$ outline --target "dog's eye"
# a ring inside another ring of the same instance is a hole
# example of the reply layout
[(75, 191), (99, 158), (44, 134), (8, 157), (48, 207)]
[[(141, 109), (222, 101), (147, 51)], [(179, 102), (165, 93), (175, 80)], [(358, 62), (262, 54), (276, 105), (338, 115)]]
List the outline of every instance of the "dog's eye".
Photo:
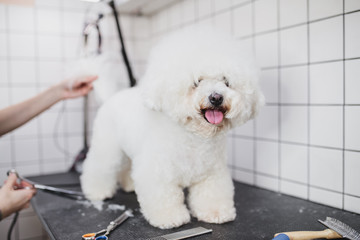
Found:
[(203, 80), (203, 77), (199, 77), (196, 82), (195, 80), (194, 83), (194, 87), (198, 87), (199, 83)]
[(228, 79), (225, 77), (223, 77), (224, 82), (227, 87), (229, 87), (230, 84), (229, 83)]

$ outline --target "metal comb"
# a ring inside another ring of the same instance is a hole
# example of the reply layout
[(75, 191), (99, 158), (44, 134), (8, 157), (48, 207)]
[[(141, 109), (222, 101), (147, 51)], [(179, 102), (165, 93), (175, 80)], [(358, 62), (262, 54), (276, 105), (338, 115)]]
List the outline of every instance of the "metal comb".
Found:
[(212, 229), (208, 229), (201, 227), (196, 227), (198, 228), (194, 228), (182, 231), (177, 232), (170, 234), (165, 235), (147, 239), (148, 240), (177, 240), (184, 239), (200, 235), (212, 232)]

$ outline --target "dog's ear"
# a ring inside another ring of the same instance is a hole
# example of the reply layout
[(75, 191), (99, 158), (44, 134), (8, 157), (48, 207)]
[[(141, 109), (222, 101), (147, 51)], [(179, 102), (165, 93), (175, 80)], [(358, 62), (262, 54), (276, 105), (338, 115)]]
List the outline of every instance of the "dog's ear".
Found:
[(265, 98), (263, 94), (257, 86), (252, 97), (251, 112), (250, 119), (251, 119), (257, 116), (258, 113), (260, 108), (261, 107), (265, 105)]
[(165, 84), (164, 81), (161, 81), (163, 77), (162, 75), (163, 75), (161, 71), (154, 71), (153, 65), (151, 69), (150, 67), (147, 72), (145, 74), (139, 87), (140, 87), (143, 101), (144, 101), (145, 106), (153, 110), (158, 111), (162, 111), (163, 109), (163, 103), (164, 95), (166, 90), (166, 86), (162, 86), (162, 82)]
[(265, 104), (265, 98), (263, 94), (259, 88), (256, 83), (255, 85), (251, 84), (252, 85), (248, 90), (243, 93), (242, 100), (243, 108), (241, 112), (241, 124), (245, 123), (247, 121), (256, 117), (258, 113), (260, 108)]
[(147, 87), (143, 86), (142, 91), (142, 97), (144, 101), (145, 106), (146, 106), (151, 109), (157, 111), (162, 111), (163, 101), (162, 93), (157, 89), (153, 86), (149, 86)]

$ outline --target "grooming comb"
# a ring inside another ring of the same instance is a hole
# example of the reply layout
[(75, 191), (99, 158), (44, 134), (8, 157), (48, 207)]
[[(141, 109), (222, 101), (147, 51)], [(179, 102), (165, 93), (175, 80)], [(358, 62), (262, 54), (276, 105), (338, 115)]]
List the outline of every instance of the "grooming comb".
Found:
[(351, 240), (360, 240), (360, 234), (353, 229), (349, 226), (345, 224), (340, 221), (333, 218), (327, 217), (325, 221), (317, 220), (324, 225), (329, 228), (322, 231), (303, 231), (287, 232), (275, 234), (275, 238), (272, 240), (301, 240), (316, 239), (323, 238), (328, 239), (347, 238)]
[(202, 227), (196, 227), (198, 228), (194, 228), (182, 231), (177, 232), (170, 234), (165, 235), (147, 239), (148, 240), (177, 240), (184, 239), (200, 235), (212, 232), (212, 229), (206, 229)]

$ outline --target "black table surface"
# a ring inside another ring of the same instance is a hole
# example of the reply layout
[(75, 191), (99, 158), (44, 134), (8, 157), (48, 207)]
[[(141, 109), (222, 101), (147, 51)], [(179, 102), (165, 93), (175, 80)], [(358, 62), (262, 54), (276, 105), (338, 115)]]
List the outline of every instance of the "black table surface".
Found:
[[(37, 194), (32, 200), (32, 205), (51, 239), (68, 240), (81, 239), (82, 234), (98, 231), (106, 227), (109, 223), (120, 215), (124, 211), (109, 206), (123, 205), (133, 210), (134, 217), (130, 218), (110, 233), (109, 239), (134, 240), (150, 238), (196, 227), (203, 227), (214, 230), (212, 233), (195, 237), (190, 239), (250, 240), (263, 239), (272, 239), (273, 235), (278, 232), (308, 230), (322, 230), (326, 229), (316, 220), (320, 219), (324, 220), (327, 216), (335, 218), (349, 225), (360, 232), (360, 215), (277, 193), (247, 185), (235, 182), (235, 198), (237, 213), (235, 221), (219, 225), (200, 222), (193, 218), (191, 222), (176, 229), (162, 230), (151, 226), (141, 214), (135, 193), (126, 193), (119, 190), (114, 198), (104, 202), (101, 211), (83, 201), (74, 200), (45, 192), (39, 190)], [(73, 173), (62, 173), (56, 174), (30, 177), (30, 179), (39, 183), (75, 190), (80, 190), (78, 175)]]

